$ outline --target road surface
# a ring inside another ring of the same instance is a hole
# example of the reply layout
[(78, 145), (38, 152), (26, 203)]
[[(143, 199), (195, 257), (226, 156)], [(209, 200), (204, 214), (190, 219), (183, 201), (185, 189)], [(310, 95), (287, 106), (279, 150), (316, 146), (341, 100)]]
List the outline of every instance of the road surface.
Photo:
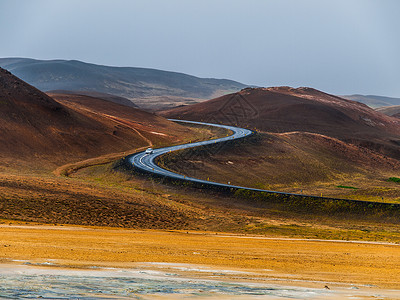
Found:
[(162, 168), (155, 163), (155, 159), (159, 156), (169, 152), (217, 143), (243, 138), (252, 135), (252, 131), (247, 129), (231, 126), (216, 124), (191, 121), (172, 119), (170, 121), (219, 127), (232, 131), (232, 134), (226, 137), (199, 142), (179, 145), (156, 149), (150, 154), (146, 154), (145, 152), (141, 152), (128, 157), (129, 161), (134, 167), (146, 172), (148, 172), (175, 179), (184, 180), (197, 183), (222, 187), (230, 188), (273, 193), (291, 195), (305, 196), (305, 195), (258, 189), (239, 186), (228, 184), (214, 182), (190, 177), (167, 170)]

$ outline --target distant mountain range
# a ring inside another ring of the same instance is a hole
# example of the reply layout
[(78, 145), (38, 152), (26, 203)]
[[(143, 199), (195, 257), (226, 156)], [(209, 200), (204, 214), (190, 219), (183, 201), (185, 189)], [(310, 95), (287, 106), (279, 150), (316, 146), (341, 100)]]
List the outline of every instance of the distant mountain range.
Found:
[(168, 107), (199, 102), (203, 100), (238, 91), (247, 86), (241, 83), (224, 79), (200, 78), (181, 73), (171, 72), (145, 68), (125, 67), (114, 67), (91, 64), (73, 60), (39, 60), (24, 58), (0, 58), (0, 67), (4, 68), (28, 83), (43, 91), (61, 90), (105, 93), (127, 98), (143, 108), (151, 108), (163, 106)]
[[(40, 60), (25, 58), (0, 58), (0, 67), (4, 68), (28, 83), (45, 92), (52, 91), (93, 96), (126, 105), (132, 106), (129, 101), (142, 108), (153, 110), (165, 109), (183, 105), (188, 105), (239, 91), (248, 86), (235, 81), (224, 79), (201, 78), (181, 73), (145, 68), (129, 67), (114, 67), (92, 64), (74, 60)], [(352, 94), (339, 97), (360, 102), (373, 108), (400, 105), (400, 98), (385, 97), (381, 96)]]
[(400, 105), (400, 98), (396, 98), (380, 96), (372, 95), (363, 95), (356, 94), (352, 95), (349, 95), (339, 96), (346, 99), (355, 101), (363, 103), (373, 108), (383, 107), (396, 105)]

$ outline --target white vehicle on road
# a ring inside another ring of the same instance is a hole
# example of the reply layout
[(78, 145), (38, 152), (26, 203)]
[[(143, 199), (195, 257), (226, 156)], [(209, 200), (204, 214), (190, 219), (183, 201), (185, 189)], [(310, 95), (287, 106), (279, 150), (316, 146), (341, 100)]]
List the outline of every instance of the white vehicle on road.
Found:
[(146, 148), (145, 154), (152, 154), (153, 153), (153, 149), (152, 148), (148, 148), (147, 150)]

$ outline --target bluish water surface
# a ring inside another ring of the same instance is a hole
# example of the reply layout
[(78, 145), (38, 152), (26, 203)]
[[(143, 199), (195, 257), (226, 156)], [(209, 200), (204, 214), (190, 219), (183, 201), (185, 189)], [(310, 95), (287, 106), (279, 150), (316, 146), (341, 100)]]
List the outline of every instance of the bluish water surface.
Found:
[[(334, 291), (323, 289), (284, 286), (248, 280), (231, 280), (227, 279), (236, 271), (200, 269), (201, 272), (210, 272), (205, 276), (194, 276), (192, 271), (196, 268), (186, 268), (190, 273), (181, 272), (187, 267), (177, 266), (177, 272), (172, 268), (167, 271), (163, 269), (158, 270), (142, 268), (125, 269), (107, 268), (78, 269), (55, 267), (46, 267), (28, 264), (22, 265), (0, 265), (0, 298), (13, 299), (31, 299), (35, 298), (58, 299), (148, 299), (154, 296), (167, 296), (171, 298), (187, 299), (223, 297), (230, 299), (238, 298), (245, 299), (323, 299), (338, 296)], [(227, 277), (225, 281), (224, 273)]]

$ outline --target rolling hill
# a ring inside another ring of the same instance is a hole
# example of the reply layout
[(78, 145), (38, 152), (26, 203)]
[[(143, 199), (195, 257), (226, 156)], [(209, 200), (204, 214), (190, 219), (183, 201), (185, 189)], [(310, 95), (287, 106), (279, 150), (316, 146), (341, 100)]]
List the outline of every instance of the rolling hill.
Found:
[(259, 132), (254, 137), (235, 145), (228, 145), (208, 151), (185, 151), (167, 156), (163, 162), (168, 168), (189, 176), (220, 182), (266, 189), (309, 194), (381, 201), (381, 197), (397, 200), (398, 195), (397, 188), (387, 182), (387, 177), (396, 176), (400, 170), (400, 120), (384, 115), (363, 104), (331, 95), (309, 88), (274, 87), (245, 89), (239, 92), (196, 104), (159, 112), (164, 116), (199, 121), (217, 122), (255, 129)]
[(246, 88), (239, 92), (189, 106), (180, 107), (160, 112), (161, 115), (169, 117), (200, 121), (208, 121), (241, 126), (268, 132), (280, 133), (297, 131), (321, 134), (375, 150), (396, 158), (400, 158), (400, 123), (398, 119), (387, 116), (374, 110), (363, 104), (324, 93), (320, 91), (310, 88), (272, 87), (274, 88)]
[(387, 106), (400, 105), (400, 98), (386, 97), (382, 96), (370, 95), (363, 95), (356, 94), (352, 95), (347, 95), (339, 96), (345, 99), (351, 100), (363, 103), (367, 105), (372, 108), (385, 107)]
[(397, 118), (400, 118), (400, 105), (394, 105), (392, 106), (388, 106), (376, 108), (376, 112), (377, 111), (386, 115)]
[(23, 80), (43, 91), (59, 90), (78, 91), (105, 93), (127, 98), (143, 108), (151, 108), (163, 106), (175, 106), (181, 104), (198, 102), (202, 100), (237, 91), (246, 86), (234, 81), (222, 79), (200, 78), (180, 73), (151, 69), (127, 67), (113, 67), (91, 64), (73, 60), (38, 60), (23, 58), (0, 58), (0, 66), (10, 71)]
[(363, 104), (324, 93), (320, 91), (310, 88), (272, 87), (274, 88), (247, 88), (235, 93), (193, 105), (180, 107), (160, 112), (163, 116), (193, 120), (206, 120), (211, 117), (218, 122), (260, 129), (264, 131), (276, 132), (303, 131), (327, 134), (338, 138), (359, 136), (363, 137), (392, 134), (396, 135), (400, 133), (399, 121), (377, 112)]
[(135, 104), (130, 100), (126, 98), (113, 95), (105, 93), (96, 92), (88, 91), (79, 91), (57, 90), (51, 90), (53, 91), (48, 91), (47, 94), (66, 94), (82, 96), (86, 96), (112, 102), (123, 105), (137, 108), (138, 106)]
[(0, 67), (0, 163), (4, 165), (25, 164), (32, 164), (51, 168), (57, 165), (114, 152), (130, 150), (136, 148), (148, 146), (149, 140), (158, 143), (179, 141), (191, 131), (165, 119), (146, 112), (107, 101), (86, 96), (85, 103), (79, 105), (73, 105), (69, 102), (57, 101), (16, 77)]

